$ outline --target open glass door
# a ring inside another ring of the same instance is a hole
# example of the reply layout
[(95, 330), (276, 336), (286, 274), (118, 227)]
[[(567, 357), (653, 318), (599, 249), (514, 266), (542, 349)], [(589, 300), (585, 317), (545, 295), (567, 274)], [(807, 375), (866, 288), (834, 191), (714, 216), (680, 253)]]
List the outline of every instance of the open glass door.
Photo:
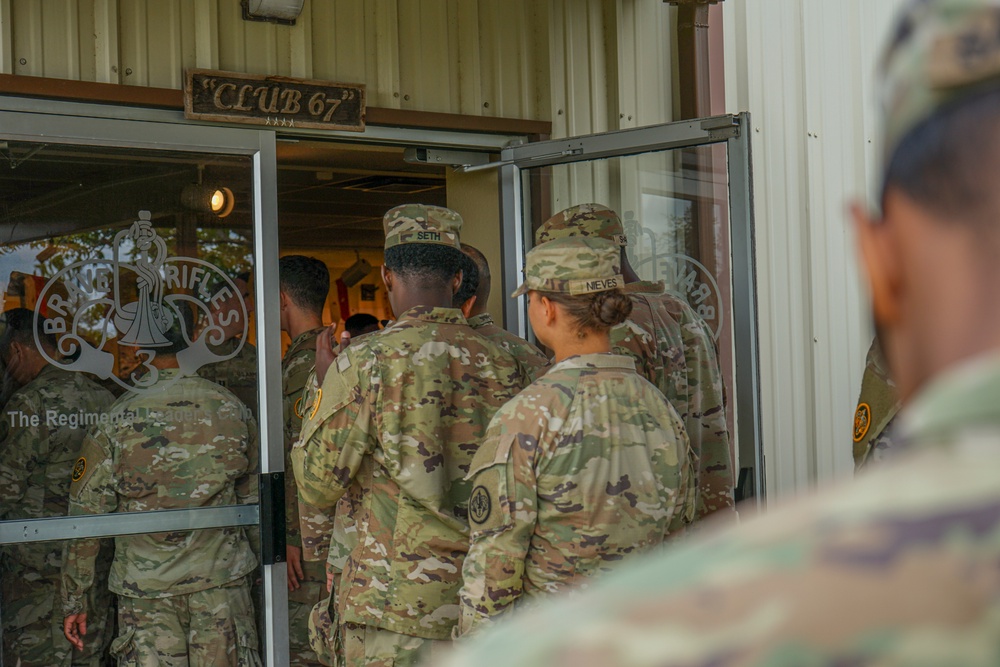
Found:
[[(184, 644), (183, 633), (164, 619), (179, 597), (194, 596), (214, 609), (202, 623), (218, 622), (219, 633), (204, 650), (262, 650), (267, 665), (287, 664), (287, 591), (283, 545), (281, 501), (283, 462), (280, 399), (277, 257), (274, 136), (271, 132), (178, 124), (174, 114), (158, 122), (79, 117), (69, 104), (31, 102), (39, 109), (0, 111), (0, 282), (5, 301), (0, 326), (0, 402), (0, 620), (3, 630), (3, 664), (63, 664), (69, 647), (62, 634), (63, 616), (87, 613), (87, 630), (73, 664), (87, 656), (96, 665), (109, 650), (126, 660), (151, 642)], [(0, 108), (29, 104), (11, 99)]]
[[(737, 501), (765, 497), (760, 430), (757, 335), (749, 133), (749, 116), (745, 114), (679, 122), (665, 125), (516, 146), (503, 151), (501, 172), (504, 227), (504, 292), (509, 295), (520, 282), (525, 254), (533, 245), (534, 231), (550, 216), (570, 206), (592, 202), (607, 205), (619, 213), (627, 230), (629, 260), (642, 280), (663, 281), (668, 289), (685, 298), (714, 332), (728, 396), (727, 417), (739, 473), (736, 483)], [(507, 299), (505, 311), (506, 327), (523, 335), (529, 334), (524, 299)]]

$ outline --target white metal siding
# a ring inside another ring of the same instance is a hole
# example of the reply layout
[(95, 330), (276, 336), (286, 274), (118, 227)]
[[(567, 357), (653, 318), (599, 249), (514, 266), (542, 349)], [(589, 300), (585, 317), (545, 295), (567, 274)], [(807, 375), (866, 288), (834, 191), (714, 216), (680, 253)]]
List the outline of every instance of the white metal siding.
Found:
[(660, 0), (309, 0), (294, 27), (243, 20), (239, 0), (0, 0), (0, 72), (177, 89), (183, 86), (183, 69), (193, 67), (366, 83), (371, 106), (553, 121), (553, 136), (568, 136), (666, 122), (673, 118), (673, 11)]
[(875, 153), (877, 126), (874, 74), (878, 53), (901, 0), (726, 0), (725, 5), (727, 99), (729, 110), (750, 110), (753, 116), (753, 137), (763, 425), (768, 490), (772, 497), (799, 492), (813, 484), (852, 474), (851, 425), (871, 332), (867, 300), (860, 282), (847, 206), (851, 199), (871, 198), (878, 165)]

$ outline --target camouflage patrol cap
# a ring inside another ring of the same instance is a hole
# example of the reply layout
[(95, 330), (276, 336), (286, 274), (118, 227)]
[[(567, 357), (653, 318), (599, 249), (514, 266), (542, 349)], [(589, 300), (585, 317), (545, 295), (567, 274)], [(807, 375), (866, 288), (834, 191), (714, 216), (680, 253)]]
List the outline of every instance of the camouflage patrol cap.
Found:
[(511, 297), (518, 297), (532, 290), (580, 295), (622, 288), (625, 284), (621, 271), (620, 252), (618, 245), (605, 239), (592, 237), (570, 237), (553, 240), (535, 247), (527, 254), (524, 281)]
[(880, 73), (880, 92), (884, 109), (884, 133), (883, 160), (888, 163), (903, 138), (940, 108), (976, 92), (1000, 88), (1000, 0), (911, 0), (903, 10), (890, 43), (883, 57)]
[(611, 209), (601, 204), (589, 203), (570, 207), (554, 215), (544, 222), (535, 235), (536, 244), (541, 244), (555, 239), (580, 236), (602, 238), (613, 242), (621, 246), (627, 246), (627, 239), (620, 217)]
[(398, 245), (414, 243), (427, 243), (449, 246), (461, 250), (459, 236), (462, 225), (462, 217), (453, 210), (443, 207), (420, 204), (405, 204), (389, 210), (383, 217), (383, 225), (386, 238), (385, 249)]

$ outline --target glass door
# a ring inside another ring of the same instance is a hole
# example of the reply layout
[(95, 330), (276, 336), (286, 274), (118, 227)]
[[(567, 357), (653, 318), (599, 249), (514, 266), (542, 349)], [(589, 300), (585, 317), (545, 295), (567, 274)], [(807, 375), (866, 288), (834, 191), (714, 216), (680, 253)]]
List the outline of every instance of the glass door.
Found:
[[(206, 611), (191, 626), (204, 628), (198, 651), (261, 652), (267, 665), (287, 664), (287, 598), (282, 510), (283, 460), (280, 389), (274, 133), (163, 122), (78, 117), (70, 105), (51, 103), (40, 112), (0, 111), (0, 290), (5, 301), (0, 326), (0, 600), (4, 664), (62, 664), (68, 651), (76, 660), (141, 655), (154, 643), (176, 651), (186, 640), (176, 621), (181, 599)], [(62, 632), (65, 618), (83, 650), (73, 648)]]
[[(764, 484), (760, 429), (756, 307), (751, 200), (749, 117), (745, 114), (678, 122), (665, 125), (516, 146), (503, 151), (501, 173), (504, 226), (504, 292), (509, 295), (519, 283), (525, 254), (534, 244), (534, 232), (549, 216), (576, 204), (599, 203), (614, 209), (621, 216), (628, 239), (628, 259), (641, 280), (663, 282), (668, 291), (684, 299), (707, 324), (715, 339), (727, 396), (727, 418), (738, 475), (735, 480), (737, 500), (763, 499)], [(505, 308), (506, 327), (523, 335), (529, 334), (524, 299), (508, 299)]]

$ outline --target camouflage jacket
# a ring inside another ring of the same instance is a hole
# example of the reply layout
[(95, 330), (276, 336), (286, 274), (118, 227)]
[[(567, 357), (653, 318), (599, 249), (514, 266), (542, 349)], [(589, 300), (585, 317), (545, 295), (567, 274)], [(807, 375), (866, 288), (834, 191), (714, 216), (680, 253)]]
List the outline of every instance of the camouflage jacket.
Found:
[(990, 667), (1000, 664), (1000, 578), (996, 577), (1000, 545), (1000, 356), (975, 362), (936, 381), (901, 414), (900, 453), (856, 479), (812, 497), (798, 499), (734, 529), (703, 536), (614, 573), (579, 598), (562, 600), (517, 617), (446, 661), (447, 666), (552, 665), (689, 666), (858, 665), (936, 665)]
[(469, 325), (479, 334), (499, 345), (512, 354), (524, 370), (527, 376), (533, 381), (545, 373), (550, 364), (549, 359), (535, 346), (523, 339), (497, 325), (489, 313), (482, 313), (468, 319)]
[[(256, 420), (258, 413), (258, 363), (256, 347), (247, 340), (232, 358), (204, 366), (197, 371), (199, 376), (229, 390), (245, 405), (249, 408)], [(231, 338), (219, 346), (213, 348), (213, 352), (218, 355), (228, 355), (234, 353), (241, 342), (241, 338)]]
[(338, 608), (342, 621), (373, 626), (416, 637), (448, 639), (458, 619), (458, 592), (461, 582), (461, 565), (468, 548), (467, 504), (471, 487), (464, 478), (494, 412), (528, 383), (510, 353), (473, 332), (458, 309), (417, 307), (406, 312), (392, 326), (345, 349), (327, 373), (316, 410), (305, 423), (292, 457), (302, 502), (328, 510), (349, 490), (360, 499), (361, 514), (353, 518), (358, 536), (338, 585)]
[(734, 473), (726, 415), (724, 386), (713, 337), (704, 322), (684, 300), (666, 291), (661, 283), (638, 282), (627, 285), (626, 290), (633, 300), (633, 310), (628, 321), (611, 329), (612, 345), (615, 352), (628, 355), (635, 359), (638, 372), (659, 388), (681, 416), (687, 430), (693, 454), (698, 458), (696, 520), (721, 510), (733, 510)]
[(892, 426), (900, 405), (894, 383), (889, 374), (888, 367), (877, 338), (873, 341), (867, 356), (867, 360), (853, 426), (853, 452), (856, 471), (860, 471), (870, 463), (879, 462), (893, 444)]
[(591, 353), (565, 359), (497, 412), (469, 472), (474, 485), (469, 505), (472, 544), (463, 569), (461, 633), (465, 633), (514, 605), (522, 598), (556, 593), (617, 566), (621, 560), (662, 542), (668, 534), (683, 527), (690, 480), (687, 436), (678, 415), (655, 387), (637, 374), (631, 357)]
[[(110, 422), (96, 427), (84, 441), (70, 490), (70, 514), (90, 514), (160, 510), (256, 503), (258, 458), (256, 423), (246, 407), (229, 391), (200, 377), (183, 377), (171, 386), (123, 396), (112, 406)], [(256, 558), (244, 527), (223, 528), (117, 537), (109, 588), (121, 596), (144, 598), (158, 598), (190, 593), (222, 585), (245, 576), (256, 567)], [(63, 603), (65, 614), (80, 612), (85, 591), (92, 585), (99, 540), (85, 539), (69, 542), (63, 573)], [(165, 382), (170, 380), (177, 371), (160, 370)]]
[(302, 547), (297, 497), (290, 457), (292, 446), (299, 436), (305, 406), (309, 406), (307, 386), (314, 372), (316, 352), (316, 341), (323, 327), (301, 333), (289, 345), (282, 362), (282, 389), (285, 456), (285, 499), (287, 543), (292, 546)]
[[(35, 378), (13, 394), (0, 420), (0, 519), (47, 518), (66, 515), (72, 470), (89, 427), (108, 419), (107, 410), (114, 400), (112, 395), (81, 374), (65, 371), (50, 365), (43, 368)], [(57, 576), (61, 565), (61, 545), (53, 543), (24, 543), (4, 546), (5, 557), (40, 572)]]

